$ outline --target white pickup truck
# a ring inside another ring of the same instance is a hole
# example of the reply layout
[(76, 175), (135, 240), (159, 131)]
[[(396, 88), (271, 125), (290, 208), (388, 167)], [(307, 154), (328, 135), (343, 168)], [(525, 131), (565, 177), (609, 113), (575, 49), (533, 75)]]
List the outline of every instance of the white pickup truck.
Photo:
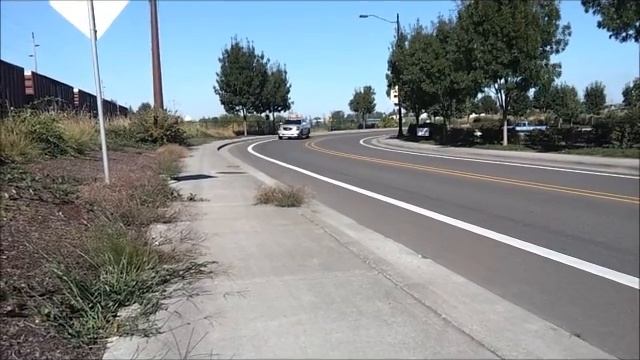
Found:
[(536, 131), (545, 131), (549, 128), (548, 127), (547, 125), (533, 125), (531, 124), (527, 121), (521, 121), (523, 122), (518, 122), (514, 125), (513, 126), (509, 126), (508, 129), (511, 129), (516, 131), (517, 132), (522, 133)]

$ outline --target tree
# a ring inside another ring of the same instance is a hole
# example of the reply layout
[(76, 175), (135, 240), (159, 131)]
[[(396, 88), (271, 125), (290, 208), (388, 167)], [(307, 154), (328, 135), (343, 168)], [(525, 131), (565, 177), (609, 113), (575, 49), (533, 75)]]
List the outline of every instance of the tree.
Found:
[(585, 109), (588, 114), (599, 114), (603, 110), (606, 103), (605, 87), (602, 82), (597, 81), (588, 85), (585, 89), (583, 97)]
[(640, 2), (636, 0), (581, 0), (585, 13), (591, 12), (595, 15), (600, 17), (597, 23), (598, 28), (604, 29), (610, 33), (609, 37), (617, 40), (621, 42), (633, 41), (637, 43), (640, 42)]
[(527, 92), (516, 91), (513, 95), (511, 102), (511, 113), (516, 116), (521, 117), (525, 116), (527, 112), (531, 109), (531, 99)]
[(463, 105), (467, 98), (476, 96), (478, 92), (479, 87), (475, 78), (468, 70), (468, 66), (461, 50), (461, 42), (466, 35), (461, 30), (457, 23), (451, 18), (447, 19), (440, 17), (434, 25), (434, 33), (436, 42), (437, 50), (432, 56), (435, 60), (435, 64), (432, 82), (423, 84), (426, 89), (432, 88), (439, 98), (439, 111), (445, 122), (445, 130), (449, 122), (457, 112), (457, 108)]
[(376, 107), (375, 100), (375, 91), (371, 86), (367, 85), (360, 89), (356, 89), (352, 98), (349, 103), (349, 108), (355, 113), (359, 114), (361, 118), (363, 129), (367, 128), (366, 127), (366, 116), (374, 112)]
[(467, 0), (462, 2), (458, 15), (464, 57), (472, 74), (477, 74), (482, 81), (495, 95), (502, 114), (503, 122), (503, 145), (507, 145), (507, 133), (508, 117), (511, 112), (511, 103), (516, 92), (525, 93), (550, 78), (557, 78), (560, 74), (560, 63), (551, 63), (551, 56), (561, 52), (566, 48), (570, 34), (570, 25), (560, 25), (560, 8), (557, 0), (544, 1), (534, 0)]
[(341, 121), (345, 119), (345, 114), (343, 111), (339, 110), (335, 111), (333, 111), (330, 116), (332, 121)]
[(412, 29), (406, 44), (399, 53), (396, 58), (397, 62), (402, 69), (402, 71), (398, 78), (397, 84), (402, 97), (403, 107), (414, 114), (416, 123), (417, 124), (422, 113), (428, 110), (438, 104), (438, 95), (429, 89), (425, 89), (425, 83), (429, 83), (429, 78), (433, 72), (432, 68), (433, 56), (433, 51), (435, 44), (435, 37), (426, 31), (418, 22)]
[[(388, 71), (386, 75), (387, 83), (387, 96), (389, 96), (393, 88), (400, 85), (400, 77), (403, 72), (401, 61), (401, 58), (406, 47), (407, 41), (407, 35), (402, 31), (398, 31), (390, 48), (390, 54), (387, 63), (388, 67)], [(403, 137), (403, 125), (401, 119), (398, 120), (398, 137)], [(400, 99), (403, 103), (405, 94), (401, 91), (399, 91)]]
[(136, 112), (139, 113), (146, 112), (152, 109), (152, 105), (148, 102), (142, 102), (138, 107)]
[(551, 89), (554, 84), (545, 84), (538, 86), (535, 90), (533, 94), (532, 101), (532, 107), (544, 113), (546, 113), (551, 107), (552, 98), (551, 97)]
[(261, 111), (260, 112), (270, 113), (272, 122), (273, 129), (276, 129), (275, 118), (275, 114), (278, 113), (287, 111), (291, 109), (292, 104), (290, 97), (291, 84), (289, 82), (286, 67), (282, 67), (279, 63), (274, 63), (269, 67), (267, 80), (263, 91)]
[(489, 114), (497, 114), (499, 110), (497, 104), (495, 100), (492, 96), (487, 94), (488, 95), (484, 95), (477, 101), (478, 103), (478, 110), (480, 113)]
[(623, 100), (623, 105), (627, 107), (640, 107), (640, 78), (636, 78), (631, 84), (626, 84), (622, 92)]
[(268, 79), (268, 61), (263, 54), (257, 54), (253, 44), (247, 40), (243, 45), (237, 38), (233, 38), (230, 45), (222, 51), (222, 55), (219, 59), (220, 69), (216, 74), (217, 78), (214, 90), (226, 112), (234, 114), (241, 113), (243, 118), (244, 135), (247, 136), (247, 114), (261, 113), (264, 103), (263, 99), (264, 89)]
[(551, 110), (559, 120), (558, 127), (562, 126), (563, 121), (572, 123), (580, 114), (582, 110), (582, 106), (576, 88), (566, 84), (561, 84), (559, 85), (554, 85), (551, 89)]

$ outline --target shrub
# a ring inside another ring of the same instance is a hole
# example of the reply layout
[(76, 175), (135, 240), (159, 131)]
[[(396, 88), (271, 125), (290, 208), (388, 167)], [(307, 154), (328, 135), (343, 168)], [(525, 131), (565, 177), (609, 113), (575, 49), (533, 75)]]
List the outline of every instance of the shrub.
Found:
[(172, 143), (184, 145), (187, 139), (184, 131), (179, 125), (180, 120), (176, 115), (163, 111), (158, 111), (152, 110), (139, 112), (134, 115), (130, 124), (131, 130), (135, 136), (138, 143), (147, 144), (164, 145), (162, 144)]
[(64, 136), (70, 148), (77, 154), (84, 154), (95, 147), (98, 142), (98, 131), (95, 120), (88, 118), (76, 117), (72, 117), (62, 120), (60, 123), (62, 127)]
[(301, 207), (307, 200), (308, 195), (306, 189), (301, 187), (285, 186), (263, 186), (258, 189), (255, 199), (256, 204), (272, 204), (279, 207)]
[(378, 123), (380, 128), (390, 128), (397, 127), (398, 125), (398, 121), (395, 119), (389, 116), (383, 116), (379, 123)]
[(0, 163), (7, 162), (18, 162), (32, 159), (41, 153), (37, 143), (33, 138), (26, 123), (22, 121), (18, 121), (12, 118), (8, 118), (0, 121)]

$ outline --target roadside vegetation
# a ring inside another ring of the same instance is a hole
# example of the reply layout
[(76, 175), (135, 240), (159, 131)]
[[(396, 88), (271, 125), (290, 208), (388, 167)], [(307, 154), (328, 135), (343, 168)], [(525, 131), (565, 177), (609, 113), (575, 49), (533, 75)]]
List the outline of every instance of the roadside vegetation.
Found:
[[(515, 1), (463, 1), (454, 16), (441, 16), (429, 26), (418, 21), (400, 32), (392, 45), (388, 61), (388, 91), (398, 86), (410, 125), (407, 141), (419, 141), (416, 127), (430, 127), (429, 139), (441, 144), (456, 146), (472, 146), (517, 145), (527, 150), (601, 154), (615, 156), (637, 155), (640, 144), (640, 78), (632, 79), (622, 92), (622, 105), (606, 106), (606, 86), (600, 81), (591, 82), (582, 92), (582, 98), (575, 86), (557, 81), (561, 73), (562, 64), (553, 62), (554, 56), (563, 53), (570, 41), (571, 26), (562, 23), (559, 2)], [(600, 17), (598, 27), (608, 30), (611, 37), (622, 42), (639, 40), (638, 28), (631, 19), (637, 19), (637, 2), (616, 2), (615, 6), (607, 2), (582, 0), (583, 9)], [(546, 130), (514, 132), (513, 125), (525, 121), (530, 125), (544, 125)]]
[(299, 207), (303, 205), (308, 201), (309, 195), (308, 191), (302, 187), (280, 185), (278, 186), (261, 186), (257, 191), (255, 198), (255, 203), (258, 205), (274, 205), (278, 207)]
[[(146, 320), (157, 311), (171, 284), (208, 275), (207, 264), (193, 261), (188, 255), (171, 247), (151, 245), (146, 230), (150, 224), (174, 222), (178, 215), (172, 202), (183, 200), (181, 195), (169, 186), (167, 179), (178, 174), (193, 129), (183, 124), (174, 114), (149, 110), (136, 113), (128, 119), (115, 119), (109, 122), (107, 129), (112, 180), (109, 185), (103, 184), (96, 120), (77, 114), (24, 110), (0, 121), (0, 180), (2, 185), (0, 212), (0, 241), (2, 253), (0, 289), (0, 358), (100, 358), (108, 337), (128, 333), (147, 333), (154, 330), (154, 324)], [(121, 311), (130, 307), (136, 310), (126, 317)], [(207, 138), (214, 138), (218, 134), (207, 133)]]

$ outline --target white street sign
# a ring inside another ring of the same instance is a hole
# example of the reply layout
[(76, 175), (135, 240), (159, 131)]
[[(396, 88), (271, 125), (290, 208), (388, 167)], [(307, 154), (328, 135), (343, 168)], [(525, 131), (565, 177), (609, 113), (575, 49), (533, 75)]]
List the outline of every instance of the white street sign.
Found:
[[(88, 0), (48, 0), (51, 6), (66, 19), (86, 36), (90, 39), (90, 27), (88, 15)], [(117, 17), (128, 4), (128, 0), (96, 0), (94, 3), (94, 10), (97, 36), (98, 40), (102, 36)]]

